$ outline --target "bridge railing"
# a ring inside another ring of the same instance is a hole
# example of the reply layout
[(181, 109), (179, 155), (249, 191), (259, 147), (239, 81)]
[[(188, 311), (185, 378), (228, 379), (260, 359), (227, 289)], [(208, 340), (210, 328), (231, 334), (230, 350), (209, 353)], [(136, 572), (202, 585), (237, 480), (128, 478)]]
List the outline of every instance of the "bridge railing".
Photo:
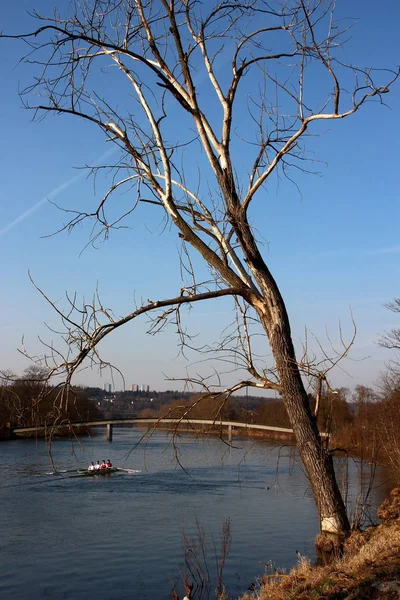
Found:
[[(163, 418), (128, 418), (80, 421), (57, 426), (60, 428), (90, 427), (107, 426), (107, 438), (110, 442), (112, 438), (112, 428), (117, 425), (134, 424), (152, 425), (156, 427), (167, 424), (192, 427), (195, 425), (208, 425), (217, 428), (223, 427), (228, 429), (228, 436), (231, 440), (232, 432), (232, 428), (240, 428), (274, 432), (282, 434), (293, 434), (293, 430), (289, 428), (278, 427), (237, 421), (233, 421), (204, 419), (190, 419), (170, 418), (167, 417)], [(42, 426), (22, 427), (17, 427), (13, 429), (14, 434), (23, 433), (31, 433), (43, 431), (50, 432), (53, 428), (48, 425), (40, 425)], [(328, 433), (320, 432), (321, 437), (329, 437)]]

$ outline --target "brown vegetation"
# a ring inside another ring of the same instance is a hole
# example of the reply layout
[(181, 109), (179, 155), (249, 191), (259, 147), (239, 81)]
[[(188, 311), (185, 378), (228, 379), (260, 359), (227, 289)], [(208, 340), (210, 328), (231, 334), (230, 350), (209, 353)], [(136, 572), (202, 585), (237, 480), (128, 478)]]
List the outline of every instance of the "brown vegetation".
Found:
[(363, 531), (354, 531), (346, 542), (343, 556), (335, 559), (327, 566), (312, 566), (307, 559), (300, 558), (298, 565), (288, 574), (277, 573), (267, 574), (262, 578), (260, 588), (252, 595), (246, 594), (242, 600), (305, 600), (332, 600), (395, 599), (399, 598), (400, 587), (398, 583), (400, 568), (400, 521), (397, 519)]
[(392, 490), (389, 497), (382, 504), (379, 508), (377, 514), (378, 518), (382, 521), (389, 521), (400, 518), (400, 488), (397, 487)]
[(75, 421), (93, 419), (101, 415), (95, 404), (89, 400), (88, 396), (80, 390), (70, 390), (68, 401), (60, 402), (57, 388), (47, 383), (47, 370), (34, 366), (25, 370), (24, 376), (18, 377), (10, 373), (3, 373), (0, 379), (0, 430), (4, 428), (7, 423), (11, 423), (15, 426), (24, 427), (47, 425), (53, 429)]

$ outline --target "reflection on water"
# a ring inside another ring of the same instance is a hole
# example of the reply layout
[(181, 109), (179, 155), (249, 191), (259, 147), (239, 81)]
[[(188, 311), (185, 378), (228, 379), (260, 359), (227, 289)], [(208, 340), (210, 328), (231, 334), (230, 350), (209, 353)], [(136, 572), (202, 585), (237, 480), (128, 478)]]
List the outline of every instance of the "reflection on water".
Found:
[[(237, 440), (231, 450), (218, 439), (197, 440), (185, 435), (180, 437), (179, 460), (185, 469), (178, 466), (174, 449), (167, 434), (159, 433), (135, 449), (141, 434), (139, 430), (115, 429), (113, 444), (108, 444), (102, 435), (72, 446), (66, 439), (54, 443), (53, 452), (57, 473), (53, 473), (45, 444), (29, 440), (1, 443), (2, 465), (0, 550), (2, 559), (0, 592), (14, 599), (29, 600), (44, 598), (80, 600), (91, 598), (105, 600), (167, 598), (174, 584), (183, 597), (184, 552), (182, 539), (199, 539), (199, 526), (203, 533), (208, 567), (215, 588), (215, 548), (219, 548), (222, 528), (228, 517), (231, 523), (232, 545), (224, 570), (224, 580), (232, 597), (245, 591), (263, 572), (263, 565), (272, 561), (277, 567), (289, 569), (296, 561), (296, 550), (314, 560), (313, 539), (317, 533), (317, 517), (312, 497), (294, 450), (248, 440)], [(137, 473), (118, 472), (106, 477), (78, 477), (76, 470), (87, 466), (90, 461), (108, 459), (118, 466), (141, 471)], [(387, 493), (385, 472), (379, 470), (370, 504), (377, 506)], [(357, 463), (349, 463), (350, 498), (353, 502), (357, 494)]]

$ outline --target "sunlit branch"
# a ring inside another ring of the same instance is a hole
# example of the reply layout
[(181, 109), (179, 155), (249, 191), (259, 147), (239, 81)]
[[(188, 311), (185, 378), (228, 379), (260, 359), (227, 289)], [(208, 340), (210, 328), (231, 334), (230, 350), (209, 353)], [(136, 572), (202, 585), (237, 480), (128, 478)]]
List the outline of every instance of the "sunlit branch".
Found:
[[(333, 113), (315, 114), (308, 117), (304, 120), (301, 126), (290, 138), (278, 152), (268, 167), (264, 172), (250, 187), (242, 203), (242, 210), (247, 211), (249, 205), (256, 192), (263, 184), (272, 173), (285, 155), (293, 149), (301, 136), (305, 133), (308, 127), (312, 122), (322, 120), (332, 120), (345, 118), (356, 113), (363, 104), (368, 100), (388, 92), (389, 90), (388, 86), (381, 86), (369, 92), (365, 93), (360, 100), (355, 102), (353, 108), (341, 113)], [(395, 74), (393, 81), (399, 77), (400, 71)]]

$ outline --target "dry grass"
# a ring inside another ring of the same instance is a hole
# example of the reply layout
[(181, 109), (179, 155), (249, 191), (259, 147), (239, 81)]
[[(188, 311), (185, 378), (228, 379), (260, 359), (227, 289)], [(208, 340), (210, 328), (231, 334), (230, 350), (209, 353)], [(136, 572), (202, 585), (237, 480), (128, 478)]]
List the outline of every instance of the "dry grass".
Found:
[(400, 520), (397, 519), (366, 530), (362, 532), (354, 531), (346, 542), (343, 557), (334, 560), (329, 566), (313, 567), (308, 560), (301, 559), (297, 567), (288, 574), (279, 576), (265, 576), (260, 589), (253, 595), (246, 595), (240, 600), (361, 600), (375, 598), (400, 598), (397, 594), (380, 589), (382, 581), (400, 580)]

